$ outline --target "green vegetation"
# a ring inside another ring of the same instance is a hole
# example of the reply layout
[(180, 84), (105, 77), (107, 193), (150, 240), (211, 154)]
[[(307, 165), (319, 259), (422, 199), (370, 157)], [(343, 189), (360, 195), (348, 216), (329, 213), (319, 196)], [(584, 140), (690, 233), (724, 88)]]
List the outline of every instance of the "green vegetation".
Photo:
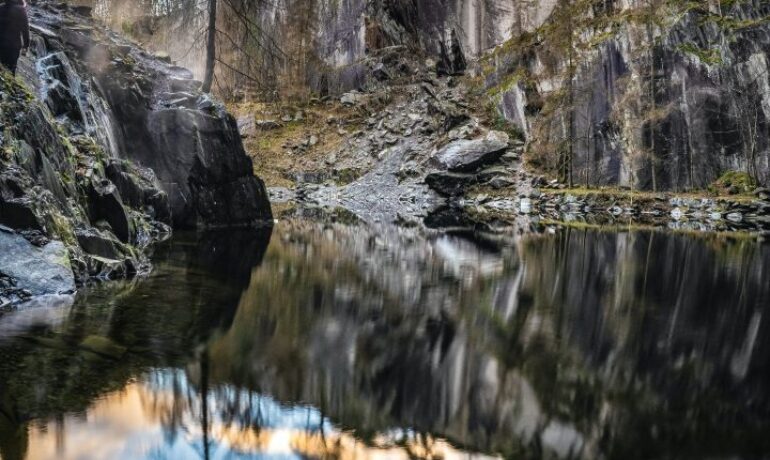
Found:
[(739, 194), (750, 194), (757, 187), (757, 183), (748, 173), (739, 171), (727, 171), (717, 180), (709, 186), (708, 190), (713, 193), (734, 195)]
[(26, 104), (35, 98), (30, 91), (12, 75), (4, 70), (0, 70), (0, 160), (4, 161), (8, 161), (13, 158), (20, 148), (20, 144), (12, 132), (16, 117), (23, 112)]
[(691, 43), (686, 43), (678, 46), (678, 50), (686, 54), (694, 56), (707, 65), (719, 65), (723, 63), (721, 52), (717, 49), (703, 49)]

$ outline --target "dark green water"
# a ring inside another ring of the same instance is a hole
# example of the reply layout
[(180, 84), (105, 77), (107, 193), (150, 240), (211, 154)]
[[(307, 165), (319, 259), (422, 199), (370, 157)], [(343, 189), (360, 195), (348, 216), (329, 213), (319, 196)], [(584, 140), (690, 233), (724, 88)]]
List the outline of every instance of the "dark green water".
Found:
[(753, 241), (698, 237), (659, 232), (601, 232), (575, 229), (522, 237), (474, 233), (426, 234), (420, 230), (287, 219), (269, 233), (244, 232), (178, 237), (156, 250), (154, 273), (144, 280), (98, 286), (81, 291), (75, 299), (27, 306), (0, 316), (0, 456), (5, 460), (28, 459), (452, 458), (761, 458), (770, 456), (770, 249)]

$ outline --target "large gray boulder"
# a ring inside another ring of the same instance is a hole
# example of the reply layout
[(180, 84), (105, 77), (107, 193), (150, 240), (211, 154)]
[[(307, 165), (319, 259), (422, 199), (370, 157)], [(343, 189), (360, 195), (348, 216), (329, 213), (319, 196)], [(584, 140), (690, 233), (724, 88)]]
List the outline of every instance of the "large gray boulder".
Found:
[(75, 290), (75, 282), (73, 272), (70, 265), (69, 252), (61, 242), (52, 241), (40, 247), (33, 245), (20, 234), (6, 227), (0, 226), (0, 273), (14, 280), (16, 289), (23, 290), (34, 296), (70, 293)]
[(509, 136), (505, 133), (497, 131), (490, 131), (484, 138), (472, 140), (459, 140), (452, 142), (441, 149), (436, 155), (436, 159), (441, 166), (449, 171), (458, 172), (472, 171), (480, 167), (494, 162), (500, 158), (509, 146)]

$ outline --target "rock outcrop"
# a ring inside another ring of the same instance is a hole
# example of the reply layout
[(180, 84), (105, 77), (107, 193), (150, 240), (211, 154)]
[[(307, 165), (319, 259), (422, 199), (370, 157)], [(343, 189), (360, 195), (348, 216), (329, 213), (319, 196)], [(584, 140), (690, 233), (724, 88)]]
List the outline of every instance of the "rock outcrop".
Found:
[[(442, 74), (456, 74), (464, 71), (468, 62), (485, 50), (510, 38), (520, 32), (529, 31), (544, 23), (557, 0), (473, 0), (275, 0), (268, 2), (254, 2), (248, 8), (249, 20), (260, 29), (259, 62), (253, 70), (260, 79), (259, 92), (268, 93), (274, 91), (294, 94), (302, 84), (316, 92), (335, 94), (364, 86), (369, 76), (369, 58), (372, 52), (393, 46), (408, 46), (418, 54), (434, 57), (434, 65)], [(134, 24), (133, 31), (140, 40), (150, 43), (161, 49), (172, 50), (173, 57), (190, 66), (202, 61), (202, 55), (189, 49), (191, 32), (178, 27), (168, 27), (175, 22), (173, 18), (149, 16), (131, 3), (118, 0), (112, 3), (122, 4), (108, 20), (117, 28), (127, 23)], [(251, 86), (249, 80), (230, 75), (238, 82), (233, 85), (239, 93)], [(387, 75), (379, 71), (375, 73), (380, 80), (387, 79)]]
[[(272, 222), (270, 209), (263, 183), (253, 175), (251, 162), (244, 152), (236, 122), (221, 105), (200, 92), (190, 72), (157, 59), (85, 16), (86, 9), (72, 9), (61, 3), (38, 2), (31, 8), (32, 54), (22, 58), (18, 80), (6, 73), (0, 73), (0, 224), (8, 228), (2, 240), (15, 242), (17, 252), (0, 251), (0, 275), (13, 280), (17, 289), (37, 295), (64, 291), (54, 277), (41, 277), (41, 286), (30, 280), (46, 270), (45, 258), (23, 257), (21, 240), (41, 252), (65, 259), (68, 272), (81, 283), (92, 277), (104, 279), (129, 276), (149, 270), (145, 249), (169, 235), (171, 228), (241, 226)], [(10, 258), (30, 262), (23, 267), (12, 264)]]
[[(50, 62), (41, 73), (46, 101), (63, 99), (52, 89), (66, 88), (65, 97), (77, 99), (84, 86), (92, 86), (91, 90), (100, 101), (93, 104), (95, 124), (104, 131), (102, 146), (110, 151), (110, 157), (128, 160), (153, 171), (161, 188), (168, 196), (172, 223), (178, 227), (245, 225), (270, 219), (269, 205), (261, 182), (253, 176), (251, 162), (244, 153), (236, 122), (223, 107), (198, 90), (200, 84), (187, 69), (174, 66), (134, 46), (129, 42), (106, 29), (94, 26), (88, 18), (78, 15), (64, 16), (55, 8), (45, 7), (33, 12), (33, 21), (39, 30), (48, 31), (38, 43), (38, 54), (61, 50), (43, 59)], [(74, 123), (89, 118), (87, 113), (71, 113), (59, 109), (55, 115), (64, 115)], [(49, 102), (50, 107), (72, 107), (78, 104)], [(78, 74), (90, 75), (92, 81), (84, 83)]]

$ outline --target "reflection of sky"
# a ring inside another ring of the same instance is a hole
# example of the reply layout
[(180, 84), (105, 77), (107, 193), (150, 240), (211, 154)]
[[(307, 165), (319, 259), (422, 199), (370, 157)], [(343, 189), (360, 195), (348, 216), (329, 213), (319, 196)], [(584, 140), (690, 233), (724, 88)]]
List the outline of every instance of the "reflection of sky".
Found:
[[(137, 383), (131, 383), (122, 390), (95, 401), (85, 415), (65, 417), (61, 422), (51, 421), (43, 426), (34, 426), (30, 431), (28, 460), (45, 459), (81, 460), (100, 459), (130, 460), (195, 459), (209, 458), (213, 460), (246, 459), (295, 459), (323, 457), (330, 454), (341, 459), (365, 458), (369, 459), (408, 458), (402, 449), (394, 447), (393, 439), (402, 439), (407, 431), (384, 434), (381, 449), (366, 446), (349, 434), (339, 431), (314, 407), (283, 405), (271, 397), (226, 386), (213, 387), (208, 397), (209, 430), (208, 435), (208, 455), (205, 454), (200, 393), (182, 372), (175, 369), (151, 372)], [(447, 443), (438, 441), (435, 448), (445, 458), (473, 458), (452, 449)]]
[[(237, 413), (241, 420), (259, 420), (259, 428), (286, 429), (305, 429), (314, 431), (322, 429), (329, 430), (334, 428), (321, 414), (319, 410), (313, 407), (297, 405), (291, 406), (282, 404), (269, 396), (235, 388), (229, 384), (212, 389), (208, 397), (208, 406), (214, 420), (218, 422), (219, 409), (226, 405), (233, 408), (240, 402), (249, 401), (251, 404), (240, 404)], [(173, 392), (175, 385), (182, 394), (193, 394), (200, 396), (199, 389), (193, 387), (182, 371), (166, 369), (153, 372), (144, 380), (145, 387), (155, 393), (162, 394), (169, 394)]]

